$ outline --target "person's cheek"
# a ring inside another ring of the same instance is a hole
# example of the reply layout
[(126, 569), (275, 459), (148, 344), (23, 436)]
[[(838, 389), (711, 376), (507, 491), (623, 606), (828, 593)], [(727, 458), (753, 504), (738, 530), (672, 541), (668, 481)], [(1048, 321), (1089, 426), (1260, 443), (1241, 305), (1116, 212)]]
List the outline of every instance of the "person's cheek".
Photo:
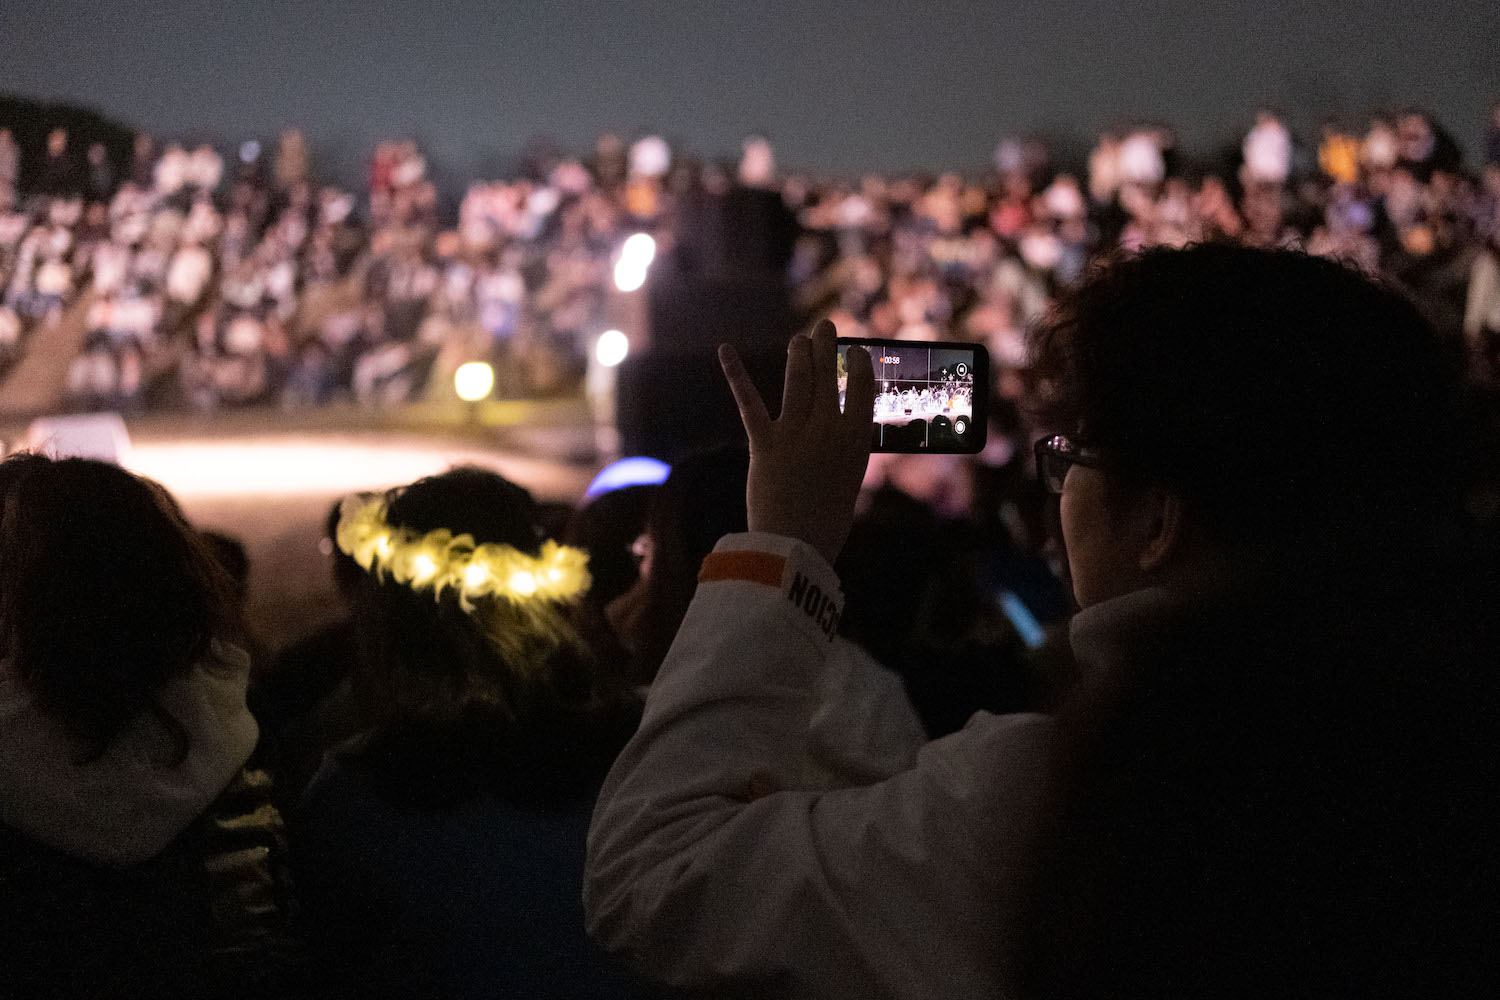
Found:
[(1060, 499), (1060, 517), (1064, 546), (1076, 601), (1082, 608), (1094, 603), (1108, 590), (1109, 569), (1107, 564), (1108, 544), (1100, 529), (1101, 507), (1099, 502), (1098, 483), (1094, 475), (1075, 466), (1069, 470)]
[(1084, 526), (1080, 515), (1081, 501), (1087, 499), (1082, 495), (1087, 492), (1085, 483), (1077, 472), (1077, 465), (1067, 469), (1059, 499), (1059, 514), (1065, 547), (1070, 553), (1082, 543), (1081, 534)]
[(1075, 595), (1081, 602), (1086, 589), (1087, 569), (1080, 557), (1083, 544), (1077, 520), (1076, 497), (1067, 487), (1066, 483), (1060, 498), (1059, 509), (1059, 517), (1063, 546)]

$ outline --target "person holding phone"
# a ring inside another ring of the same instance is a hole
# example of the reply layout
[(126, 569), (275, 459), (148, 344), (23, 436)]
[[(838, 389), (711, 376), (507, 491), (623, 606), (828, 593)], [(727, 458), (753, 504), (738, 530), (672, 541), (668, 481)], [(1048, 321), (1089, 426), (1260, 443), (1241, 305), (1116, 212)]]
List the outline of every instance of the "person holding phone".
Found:
[(815, 787), (810, 721), (844, 604), (833, 563), (849, 532), (871, 445), (876, 388), (870, 356), (861, 346), (847, 349), (846, 405), (839, 411), (836, 330), (825, 321), (791, 342), (780, 418), (772, 420), (733, 349), (721, 349), (721, 361), (749, 433), (748, 533), (726, 536), (704, 563), (697, 595), (648, 696), (644, 722), (609, 774), (590, 831), (584, 899), (591, 934), (650, 977), (682, 988), (744, 986), (762, 995), (824, 997), (983, 995), (1001, 986), (1007, 920), (996, 901), (1019, 898), (1022, 856), (1016, 849), (1042, 774), (1047, 720), (1039, 715), (978, 715), (963, 731), (923, 747), (912, 768), (870, 785), (825, 790)]
[[(1474, 871), (1493, 826), (1450, 816), (1493, 776), (1494, 669), (1500, 584), (1465, 508), (1475, 447), (1460, 416), (1456, 376), (1433, 332), (1405, 299), (1349, 269), (1299, 253), (1210, 245), (1149, 251), (1097, 271), (1032, 338), (1045, 416), (1060, 433), (1038, 444), (1039, 475), (1061, 495), (1061, 524), (1079, 612), (1070, 629), (1085, 688), (1059, 739), (1045, 716), (976, 714), (964, 729), (925, 746), (911, 769), (866, 786), (818, 792), (803, 782), (811, 695), (843, 609), (833, 563), (848, 533), (869, 453), (876, 386), (868, 353), (849, 348), (845, 408), (837, 408), (835, 332), (827, 322), (791, 342), (781, 415), (772, 421), (731, 349), (721, 356), (749, 436), (748, 534), (726, 536), (703, 564), (697, 594), (648, 698), (642, 725), (607, 777), (590, 829), (584, 900), (591, 933), (646, 974), (671, 984), (784, 997), (934, 997), (1008, 995), (1020, 971), (1038, 995), (1223, 995), (1253, 980), (1262, 995), (1303, 991), (1296, 977), (1318, 971), (1325, 994), (1390, 973), (1420, 944), (1429, 958), (1408, 968), (1463, 974), (1486, 925), (1458, 922), (1453, 902), (1483, 895), (1457, 876)], [(1125, 788), (1091, 811), (1088, 790)], [(1206, 883), (1234, 890), (1207, 902), (1193, 890)], [(1136, 758), (1154, 766), (1132, 785)], [(1141, 865), (1120, 871), (1114, 853)]]

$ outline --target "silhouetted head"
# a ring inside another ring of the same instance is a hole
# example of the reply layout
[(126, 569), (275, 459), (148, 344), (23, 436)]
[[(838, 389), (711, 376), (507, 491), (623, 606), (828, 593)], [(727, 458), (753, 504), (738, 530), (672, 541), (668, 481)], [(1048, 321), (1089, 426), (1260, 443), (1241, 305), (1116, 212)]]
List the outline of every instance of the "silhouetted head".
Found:
[(568, 543), (584, 548), (590, 555), (590, 572), (593, 579), (590, 597), (602, 606), (631, 589), (639, 578), (637, 557), (633, 550), (634, 544), (645, 530), (649, 507), (659, 487), (653, 484), (638, 484), (612, 490), (596, 497), (578, 510), (570, 520), (567, 529)]
[[(353, 694), (363, 730), (372, 738), (367, 751), (393, 794), (426, 802), (450, 801), (484, 788), (523, 802), (552, 802), (567, 798), (602, 772), (617, 747), (614, 723), (623, 687), (599, 660), (592, 637), (578, 627), (568, 607), (536, 600), (535, 613), (517, 611), (500, 596), (478, 598), (474, 611), (465, 611), (451, 587), (435, 598), (432, 589), (414, 589), (391, 578), (367, 574), (354, 592), (354, 619), (362, 651)], [(420, 535), (439, 529), (472, 536), (477, 544), (507, 545), (529, 556), (538, 556), (544, 537), (539, 506), (525, 489), (481, 468), (458, 468), (390, 492), (385, 515), (390, 526)]]
[(155, 691), (205, 656), (210, 639), (237, 632), (227, 577), (201, 536), (188, 525), (172, 498), (159, 486), (105, 462), (74, 458), (56, 460), (28, 453), (0, 462), (0, 656), (43, 707), (95, 752), (101, 752), (127, 720), (150, 708)]
[(1045, 421), (1069, 437), (1061, 516), (1078, 598), (1083, 605), (1137, 588), (1196, 551), (1291, 549), (1325, 552), (1410, 546), (1459, 520), (1471, 450), (1458, 408), (1459, 368), (1413, 305), (1399, 294), (1338, 263), (1304, 254), (1215, 244), (1149, 251), (1102, 266), (1034, 332), (1030, 343), (1040, 411)]

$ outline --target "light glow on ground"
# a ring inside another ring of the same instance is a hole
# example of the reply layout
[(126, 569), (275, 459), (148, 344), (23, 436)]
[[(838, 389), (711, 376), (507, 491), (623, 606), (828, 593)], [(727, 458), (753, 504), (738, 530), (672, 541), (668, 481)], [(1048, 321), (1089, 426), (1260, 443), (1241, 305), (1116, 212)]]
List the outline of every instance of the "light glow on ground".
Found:
[(125, 464), (132, 471), (155, 480), (180, 498), (210, 498), (333, 495), (388, 488), (465, 464), (491, 469), (532, 490), (540, 497), (575, 499), (582, 495), (592, 471), (483, 449), (472, 445), (403, 436), (295, 434), (206, 439), (136, 440)]

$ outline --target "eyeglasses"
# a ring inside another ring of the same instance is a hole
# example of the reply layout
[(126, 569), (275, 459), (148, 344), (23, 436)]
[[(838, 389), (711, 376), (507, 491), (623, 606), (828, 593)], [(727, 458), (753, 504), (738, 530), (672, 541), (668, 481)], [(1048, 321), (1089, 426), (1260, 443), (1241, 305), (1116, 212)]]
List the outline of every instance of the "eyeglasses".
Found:
[(1108, 464), (1064, 435), (1055, 435), (1038, 441), (1034, 447), (1039, 481), (1052, 493), (1062, 493), (1069, 468), (1075, 464), (1091, 468), (1104, 468)]

